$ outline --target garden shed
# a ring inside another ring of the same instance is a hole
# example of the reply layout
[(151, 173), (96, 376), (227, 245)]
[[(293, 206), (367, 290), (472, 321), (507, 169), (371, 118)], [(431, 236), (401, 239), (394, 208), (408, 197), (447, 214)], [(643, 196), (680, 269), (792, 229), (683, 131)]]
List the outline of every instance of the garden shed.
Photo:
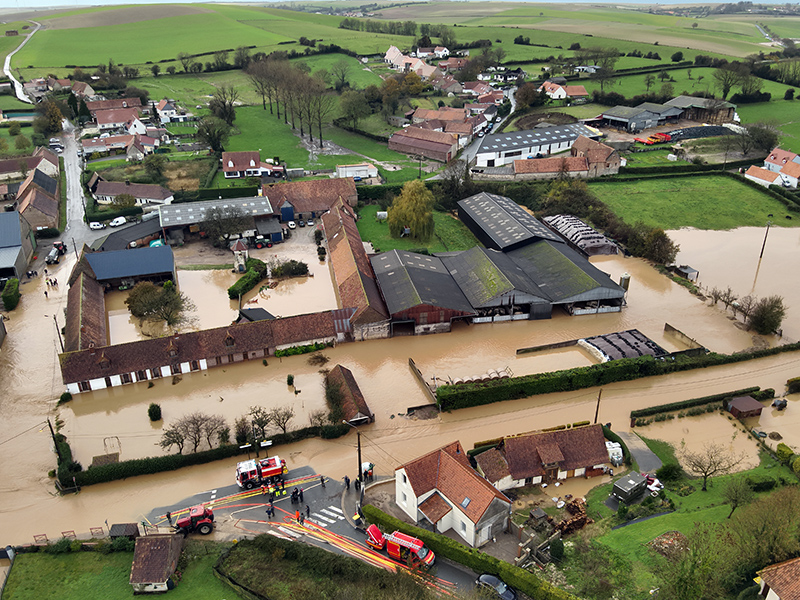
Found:
[(183, 546), (183, 537), (176, 534), (158, 534), (137, 538), (131, 571), (130, 580), (134, 593), (159, 592), (164, 592), (174, 588), (175, 584), (171, 578), (175, 572)]
[(742, 396), (731, 399), (727, 404), (727, 409), (732, 415), (738, 419), (741, 419), (760, 416), (764, 406), (751, 396)]

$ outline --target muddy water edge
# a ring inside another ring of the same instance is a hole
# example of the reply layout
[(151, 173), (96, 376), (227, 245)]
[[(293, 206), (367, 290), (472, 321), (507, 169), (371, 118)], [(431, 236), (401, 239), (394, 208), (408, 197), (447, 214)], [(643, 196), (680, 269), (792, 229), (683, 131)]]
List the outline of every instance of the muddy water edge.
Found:
[[(457, 327), (449, 334), (343, 344), (325, 351), (330, 366), (340, 363), (352, 370), (377, 421), (363, 429), (364, 459), (376, 463), (378, 474), (390, 474), (398, 465), (456, 438), (469, 448), (477, 441), (501, 435), (593, 418), (598, 389), (536, 397), (448, 413), (431, 420), (415, 420), (405, 416), (408, 407), (427, 403), (426, 397), (407, 366), (412, 357), (426, 377), (465, 377), (508, 366), (517, 375), (588, 364), (588, 358), (578, 350), (516, 357), (515, 349), (636, 327), (670, 351), (684, 348), (680, 341), (662, 332), (666, 321), (713, 350), (729, 353), (752, 345), (751, 335), (733, 326), (723, 311), (707, 306), (636, 258), (604, 257), (592, 261), (616, 280), (625, 271), (633, 276), (627, 306), (622, 313), (571, 317), (558, 313), (551, 320)], [(0, 397), (4, 459), (0, 496), (0, 529), (4, 534), (3, 543), (29, 543), (34, 533), (46, 533), (52, 538), (67, 530), (85, 531), (107, 519), (111, 522), (137, 520), (152, 508), (231, 482), (236, 458), (173, 472), (88, 487), (78, 494), (58, 498), (46, 473), (56, 465), (43, 419), (56, 415), (55, 400), (64, 388), (60, 380), (54, 313), (63, 327), (66, 286), (44, 298), (42, 279), (23, 285), (23, 300), (8, 325), (10, 334), (0, 354), (0, 373), (6, 393)], [(234, 365), (185, 375), (178, 381), (158, 380), (152, 388), (139, 384), (79, 395), (58, 410), (77, 460), (87, 467), (93, 456), (119, 448), (122, 460), (163, 453), (158, 444), (163, 424), (192, 411), (224, 415), (230, 425), (252, 405), (294, 407), (294, 427), (306, 426), (310, 412), (324, 407), (322, 373), (303, 356)], [(604, 388), (599, 420), (626, 430), (631, 409), (754, 385), (781, 387), (800, 367), (797, 357), (786, 354), (754, 362), (611, 385)], [(306, 465), (333, 477), (353, 476), (351, 464), (355, 461), (355, 435), (331, 441), (313, 439), (276, 449), (291, 467)], [(162, 407), (165, 421), (152, 425), (147, 418), (147, 404), (157, 401)], [(67, 260), (58, 267), (63, 283), (74, 261)], [(287, 374), (295, 375), (297, 394), (285, 384)], [(13, 331), (18, 322), (25, 334)]]

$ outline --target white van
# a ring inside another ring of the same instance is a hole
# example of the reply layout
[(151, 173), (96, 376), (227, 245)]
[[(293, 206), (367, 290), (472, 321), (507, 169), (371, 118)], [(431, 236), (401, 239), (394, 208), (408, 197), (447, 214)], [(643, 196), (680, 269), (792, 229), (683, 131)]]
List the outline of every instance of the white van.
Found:
[(112, 227), (117, 227), (125, 225), (127, 222), (125, 217), (121, 216), (110, 221), (109, 225)]

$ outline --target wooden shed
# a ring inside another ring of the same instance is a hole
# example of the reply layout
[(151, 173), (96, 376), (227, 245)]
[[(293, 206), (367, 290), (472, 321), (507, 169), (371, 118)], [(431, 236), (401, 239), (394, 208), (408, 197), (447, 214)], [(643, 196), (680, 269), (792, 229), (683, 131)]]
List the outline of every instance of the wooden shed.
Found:
[(740, 397), (736, 397), (729, 401), (727, 405), (727, 410), (736, 418), (741, 419), (760, 416), (764, 406), (751, 396), (742, 396)]
[(183, 547), (183, 536), (175, 534), (159, 534), (136, 538), (136, 543), (131, 571), (130, 580), (134, 593), (163, 592), (174, 588), (175, 583), (172, 579)]

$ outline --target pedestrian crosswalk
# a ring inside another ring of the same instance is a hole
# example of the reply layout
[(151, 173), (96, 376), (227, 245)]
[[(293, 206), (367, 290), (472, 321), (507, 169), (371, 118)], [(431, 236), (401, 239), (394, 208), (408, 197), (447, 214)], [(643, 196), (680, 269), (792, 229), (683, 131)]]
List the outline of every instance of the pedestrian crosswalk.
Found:
[(343, 512), (340, 508), (333, 506), (329, 506), (316, 512), (311, 513), (311, 517), (318, 526), (327, 527), (339, 521), (345, 519)]

